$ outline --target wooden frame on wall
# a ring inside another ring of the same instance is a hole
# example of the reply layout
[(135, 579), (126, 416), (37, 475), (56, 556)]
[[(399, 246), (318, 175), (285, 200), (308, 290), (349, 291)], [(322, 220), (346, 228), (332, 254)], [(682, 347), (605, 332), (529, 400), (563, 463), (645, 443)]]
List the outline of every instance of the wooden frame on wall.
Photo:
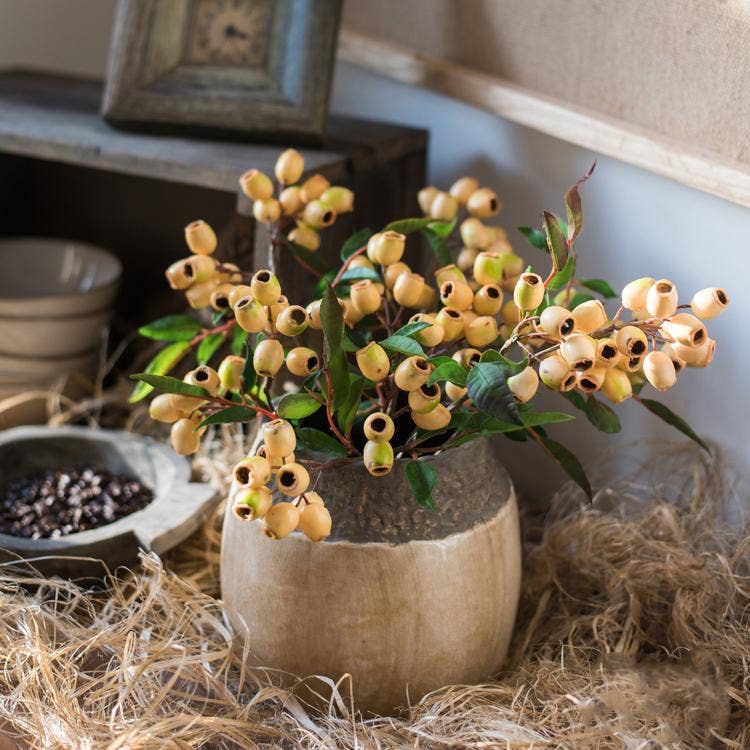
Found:
[[(113, 33), (102, 113), (107, 120), (118, 125), (174, 130), (179, 128), (260, 136), (266, 139), (316, 142), (322, 139), (326, 121), (342, 0), (119, 0)], [(225, 31), (227, 35), (226, 47), (211, 38)]]

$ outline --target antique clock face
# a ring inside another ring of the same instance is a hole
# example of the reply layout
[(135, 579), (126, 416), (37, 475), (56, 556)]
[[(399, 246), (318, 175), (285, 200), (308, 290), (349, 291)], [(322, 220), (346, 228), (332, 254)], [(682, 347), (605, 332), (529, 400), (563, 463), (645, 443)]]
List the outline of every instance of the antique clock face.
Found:
[(272, 0), (194, 0), (186, 43), (185, 62), (204, 65), (239, 66), (259, 67), (263, 65), (267, 57), (272, 11)]

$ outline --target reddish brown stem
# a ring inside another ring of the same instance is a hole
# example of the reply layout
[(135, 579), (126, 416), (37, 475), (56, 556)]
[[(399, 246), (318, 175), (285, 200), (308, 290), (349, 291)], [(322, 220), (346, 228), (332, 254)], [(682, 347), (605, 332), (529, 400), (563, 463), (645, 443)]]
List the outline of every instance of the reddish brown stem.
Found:
[(235, 319), (232, 318), (220, 326), (210, 329), (205, 328), (190, 341), (190, 347), (194, 346), (210, 335), (218, 333), (228, 332), (235, 324)]
[(332, 283), (331, 286), (335, 288), (336, 286), (354, 258), (362, 254), (366, 251), (367, 247), (366, 245), (358, 249), (344, 261)]

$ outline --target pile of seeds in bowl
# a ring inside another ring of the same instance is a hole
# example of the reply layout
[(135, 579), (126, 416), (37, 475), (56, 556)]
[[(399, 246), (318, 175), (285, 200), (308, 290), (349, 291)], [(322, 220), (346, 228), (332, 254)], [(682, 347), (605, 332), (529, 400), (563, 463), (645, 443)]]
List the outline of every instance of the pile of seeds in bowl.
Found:
[(7, 482), (0, 492), (0, 533), (31, 539), (56, 538), (102, 526), (142, 509), (152, 501), (154, 495), (150, 489), (131, 477), (100, 469), (84, 467), (45, 472)]

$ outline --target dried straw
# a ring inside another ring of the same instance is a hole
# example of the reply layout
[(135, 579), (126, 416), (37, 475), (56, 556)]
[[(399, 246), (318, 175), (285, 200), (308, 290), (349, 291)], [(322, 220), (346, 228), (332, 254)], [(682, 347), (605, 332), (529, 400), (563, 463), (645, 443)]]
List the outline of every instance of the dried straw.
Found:
[[(348, 711), (348, 680), (340, 681), (328, 714), (316, 717), (278, 685), (274, 673), (252, 674), (243, 668), (242, 649), (232, 650), (233, 632), (217, 595), (220, 511), (197, 536), (163, 562), (147, 555), (136, 573), (110, 578), (103, 590), (86, 589), (67, 582), (37, 579), (20, 568), (0, 568), (0, 726), (22, 738), (22, 747), (78, 749), (151, 748), (459, 748), (746, 748), (750, 746), (750, 526), (731, 533), (723, 524), (730, 517), (736, 525), (736, 505), (721, 464), (681, 448), (658, 458), (658, 474), (641, 469), (636, 480), (619, 481), (598, 494), (594, 507), (585, 507), (573, 491), (562, 493), (544, 527), (528, 518), (524, 588), (515, 641), (507, 668), (494, 683), (448, 687), (431, 694), (398, 717), (364, 719)], [(321, 693), (333, 684), (319, 681)], [(203, 457), (204, 470), (214, 465)]]

